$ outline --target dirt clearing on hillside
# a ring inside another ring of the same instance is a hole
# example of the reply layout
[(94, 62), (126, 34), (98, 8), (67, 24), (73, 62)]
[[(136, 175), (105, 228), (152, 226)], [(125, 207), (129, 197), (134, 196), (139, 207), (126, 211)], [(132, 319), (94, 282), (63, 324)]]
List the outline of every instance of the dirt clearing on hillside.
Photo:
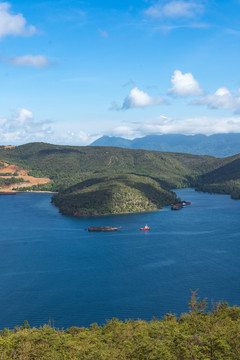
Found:
[(0, 167), (0, 178), (4, 179), (11, 178), (13, 177), (17, 179), (21, 178), (25, 181), (24, 182), (8, 185), (6, 185), (1, 188), (0, 187), (0, 192), (8, 192), (17, 191), (12, 189), (14, 189), (26, 187), (30, 187), (34, 185), (38, 185), (45, 184), (50, 182), (52, 181), (48, 178), (38, 178), (28, 175), (29, 171), (21, 169), (18, 166), (14, 165), (10, 165), (7, 163), (0, 161), (0, 165), (4, 167)]

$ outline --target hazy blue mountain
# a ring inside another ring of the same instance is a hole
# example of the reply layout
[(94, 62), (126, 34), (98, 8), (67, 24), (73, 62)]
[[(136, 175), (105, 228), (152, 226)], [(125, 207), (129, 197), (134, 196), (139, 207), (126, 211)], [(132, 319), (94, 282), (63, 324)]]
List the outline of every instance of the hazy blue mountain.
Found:
[(103, 136), (92, 143), (90, 146), (112, 146), (126, 148), (135, 148), (133, 147), (132, 146), (132, 140), (130, 140), (123, 138), (119, 137), (115, 137)]
[(137, 138), (132, 140), (128, 140), (120, 137), (113, 137), (103, 136), (91, 144), (91, 146), (113, 146), (134, 149), (140, 149), (173, 152), (180, 152), (201, 155), (210, 155), (218, 157), (224, 157), (240, 153), (240, 133), (229, 133), (227, 134), (216, 134), (209, 136), (203, 135), (201, 134), (190, 136), (179, 134), (155, 135), (149, 135), (142, 138)]

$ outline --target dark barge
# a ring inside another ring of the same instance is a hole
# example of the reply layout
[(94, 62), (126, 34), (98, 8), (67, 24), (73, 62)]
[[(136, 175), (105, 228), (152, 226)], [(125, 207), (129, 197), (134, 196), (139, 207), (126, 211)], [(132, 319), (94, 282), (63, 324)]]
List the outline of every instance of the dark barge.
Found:
[(175, 204), (174, 203), (171, 207), (172, 210), (179, 210), (183, 208), (183, 205), (179, 203)]
[(184, 200), (185, 201), (181, 201), (177, 203), (171, 205), (171, 209), (174, 210), (179, 210), (183, 208), (183, 207), (187, 205), (191, 205), (191, 202), (188, 202)]
[(88, 231), (93, 232), (102, 232), (117, 231), (120, 227), (104, 226), (90, 226), (89, 228), (88, 226)]

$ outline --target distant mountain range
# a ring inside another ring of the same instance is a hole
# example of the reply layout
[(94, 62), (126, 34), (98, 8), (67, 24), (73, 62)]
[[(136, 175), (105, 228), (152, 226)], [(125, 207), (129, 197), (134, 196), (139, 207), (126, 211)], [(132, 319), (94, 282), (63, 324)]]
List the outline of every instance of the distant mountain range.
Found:
[(209, 136), (199, 134), (190, 136), (188, 135), (175, 134), (159, 135), (149, 135), (142, 138), (138, 138), (130, 140), (119, 137), (115, 137), (103, 136), (92, 143), (91, 146), (110, 146), (134, 149), (142, 149), (155, 151), (174, 152), (187, 153), (199, 155), (211, 155), (217, 157), (224, 157), (234, 155), (240, 153), (240, 133), (230, 133), (226, 134), (216, 134)]

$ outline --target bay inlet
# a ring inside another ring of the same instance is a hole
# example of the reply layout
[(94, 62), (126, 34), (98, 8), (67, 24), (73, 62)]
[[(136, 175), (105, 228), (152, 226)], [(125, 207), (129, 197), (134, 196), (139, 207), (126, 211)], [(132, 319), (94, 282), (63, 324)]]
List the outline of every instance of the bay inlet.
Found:
[[(240, 267), (239, 263), (240, 251), (240, 201), (234, 201), (227, 195), (218, 195), (196, 192), (192, 189), (177, 190), (177, 195), (183, 199), (190, 201), (192, 205), (174, 213), (169, 206), (156, 212), (98, 217), (78, 218), (62, 216), (51, 203), (51, 194), (20, 194), (0, 197), (1, 220), (0, 237), (0, 328), (12, 328), (27, 319), (31, 326), (39, 326), (53, 320), (56, 327), (87, 326), (94, 322), (101, 324), (114, 317), (124, 320), (128, 318), (149, 320), (153, 317), (160, 318), (168, 312), (179, 314), (186, 312), (191, 290), (199, 289), (199, 297), (207, 297), (211, 306), (211, 299), (228, 301), (230, 305), (240, 305)], [(120, 227), (119, 231), (112, 233), (87, 232), (88, 226), (110, 226)], [(151, 230), (145, 233), (138, 230), (147, 223)]]

